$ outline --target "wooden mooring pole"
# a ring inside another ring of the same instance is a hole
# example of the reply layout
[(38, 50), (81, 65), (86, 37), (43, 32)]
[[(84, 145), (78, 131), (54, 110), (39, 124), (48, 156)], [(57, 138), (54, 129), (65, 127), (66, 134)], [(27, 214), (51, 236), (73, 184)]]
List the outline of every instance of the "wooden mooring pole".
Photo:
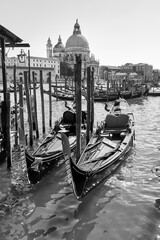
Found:
[(76, 56), (75, 73), (75, 80), (76, 86), (75, 91), (76, 109), (76, 131), (77, 139), (76, 152), (76, 156), (77, 162), (80, 157), (81, 151), (81, 129), (82, 115), (81, 98), (81, 64), (82, 60), (81, 59), (81, 55)]
[(49, 127), (52, 128), (52, 93), (51, 78), (51, 72), (49, 72), (49, 77), (48, 75), (49, 83)]
[(91, 123), (90, 128), (92, 134), (93, 132), (94, 118), (94, 69), (92, 66), (91, 75)]
[(90, 133), (91, 125), (90, 127), (91, 123), (90, 125), (91, 111), (91, 71), (90, 67), (87, 67), (87, 130), (86, 139), (86, 143), (88, 143), (90, 139)]
[(33, 144), (33, 124), (32, 117), (31, 102), (31, 97), (29, 93), (29, 89), (28, 76), (28, 72), (26, 71), (24, 71), (24, 79), (25, 87), (26, 95), (27, 107), (28, 113), (29, 129), (29, 139), (30, 145), (32, 148)]
[(15, 116), (15, 147), (19, 146), (18, 145), (18, 124), (17, 109), (17, 91), (16, 76), (16, 66), (14, 63), (14, 98), (15, 110), (15, 114), (14, 112)]
[(36, 137), (38, 140), (39, 136), (38, 123), (37, 108), (37, 103), (36, 88), (35, 74), (34, 70), (32, 73), (33, 85), (33, 92), (34, 106), (34, 117), (35, 123)]
[(23, 94), (24, 96), (23, 91), (23, 79), (24, 78), (20, 77), (19, 90), (19, 100), (20, 108), (19, 106), (20, 110), (19, 109), (20, 113), (20, 127), (19, 140), (24, 142), (23, 143), (23, 145), (25, 141), (25, 137), (24, 122), (24, 111), (23, 107), (24, 109), (23, 102)]
[(40, 85), (41, 99), (42, 114), (42, 133), (45, 134), (45, 117), (44, 102), (44, 98), (43, 83), (43, 77), (42, 70), (40, 70)]
[(1, 51), (1, 56), (2, 72), (3, 86), (3, 90), (4, 100), (2, 106), (2, 116), (4, 117), (3, 130), (4, 149), (6, 152), (7, 164), (7, 168), (10, 169), (11, 167), (11, 142), (10, 136), (11, 138), (10, 127), (10, 92), (7, 91), (7, 86), (6, 69), (5, 51), (5, 39), (0, 37)]
[(55, 87), (56, 91), (56, 99), (58, 102), (58, 97), (57, 84), (57, 73), (55, 77), (56, 85), (56, 89)]

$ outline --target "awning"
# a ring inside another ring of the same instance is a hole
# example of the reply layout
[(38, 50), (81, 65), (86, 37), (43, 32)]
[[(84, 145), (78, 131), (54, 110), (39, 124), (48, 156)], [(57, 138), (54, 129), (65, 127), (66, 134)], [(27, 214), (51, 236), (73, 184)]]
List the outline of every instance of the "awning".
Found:
[(6, 39), (4, 40), (8, 43), (10, 43), (14, 45), (15, 43), (19, 43), (23, 41), (22, 39), (17, 36), (7, 29), (1, 25), (0, 26), (0, 37), (4, 39)]

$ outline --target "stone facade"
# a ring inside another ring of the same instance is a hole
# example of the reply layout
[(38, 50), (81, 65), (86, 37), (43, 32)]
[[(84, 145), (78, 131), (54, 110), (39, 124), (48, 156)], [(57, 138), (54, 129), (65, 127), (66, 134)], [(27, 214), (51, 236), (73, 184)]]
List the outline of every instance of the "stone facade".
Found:
[[(13, 78), (14, 74), (13, 75), (14, 69), (14, 65), (16, 65), (16, 76), (17, 82), (19, 81), (19, 77), (22, 76), (24, 71), (28, 71), (29, 67), (29, 63), (28, 59), (30, 59), (30, 65), (31, 81), (32, 79), (32, 73), (34, 70), (36, 77), (36, 81), (39, 82), (40, 78), (40, 70), (42, 70), (43, 76), (43, 81), (44, 83), (47, 82), (48, 77), (48, 73), (51, 72), (51, 77), (52, 81), (55, 81), (55, 77), (58, 76), (60, 76), (60, 62), (58, 58), (51, 58), (53, 59), (48, 58), (36, 57), (30, 56), (30, 58), (26, 55), (24, 59), (24, 62), (22, 63), (19, 62), (18, 57), (7, 57), (6, 55), (6, 66), (7, 78), (8, 84), (11, 82), (13, 82)], [(2, 82), (2, 76), (1, 59), (0, 62), (0, 82)]]

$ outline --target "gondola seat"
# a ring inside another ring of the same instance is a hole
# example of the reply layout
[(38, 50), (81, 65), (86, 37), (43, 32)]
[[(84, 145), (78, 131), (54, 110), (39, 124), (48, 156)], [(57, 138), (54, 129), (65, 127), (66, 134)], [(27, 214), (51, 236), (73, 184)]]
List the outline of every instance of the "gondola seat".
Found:
[(72, 125), (76, 123), (76, 116), (75, 112), (73, 112), (69, 110), (68, 110), (64, 112), (63, 115), (63, 120), (62, 120), (64, 124), (72, 124)]
[(126, 132), (128, 130), (129, 124), (129, 116), (126, 114), (112, 115), (114, 114), (108, 114), (105, 120), (105, 131), (109, 132), (107, 133), (119, 134), (123, 132)]

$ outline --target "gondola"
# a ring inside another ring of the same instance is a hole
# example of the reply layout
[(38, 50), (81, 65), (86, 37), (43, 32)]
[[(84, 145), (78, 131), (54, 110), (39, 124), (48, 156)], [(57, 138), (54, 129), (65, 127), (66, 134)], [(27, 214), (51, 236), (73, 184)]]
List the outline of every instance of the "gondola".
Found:
[[(59, 100), (71, 101), (75, 100), (75, 94), (74, 94), (70, 92), (66, 93), (68, 92), (65, 93), (64, 91), (56, 91), (58, 92), (53, 92), (52, 91), (51, 96)], [(45, 90), (44, 89), (44, 93), (48, 94), (49, 96), (50, 92), (46, 90)], [(86, 99), (84, 98), (86, 97), (82, 96), (82, 100)]]
[[(49, 134), (47, 136), (37, 149), (33, 152), (32, 153), (27, 149), (25, 150), (25, 154), (27, 167), (28, 175), (30, 182), (34, 184), (40, 181), (51, 169), (57, 165), (58, 165), (63, 162), (64, 158), (63, 159), (63, 154), (61, 136), (60, 132), (64, 132), (67, 134), (71, 151), (75, 151), (76, 145), (76, 113), (72, 108), (68, 107), (68, 111), (67, 109), (63, 114), (63, 116), (60, 120), (56, 121), (53, 131)], [(83, 129), (87, 128), (85, 126), (86, 112), (82, 111), (82, 129)]]
[(146, 95), (151, 96), (160, 96), (160, 87), (152, 87), (148, 92), (148, 94)]
[(130, 91), (121, 91), (120, 94), (121, 97), (125, 99), (131, 99), (132, 95), (132, 92)]
[(113, 108), (107, 113), (107, 114), (105, 119), (97, 129), (91, 138), (89, 142), (82, 153), (77, 162), (71, 155), (67, 136), (63, 133), (61, 133), (62, 137), (62, 141), (64, 156), (68, 173), (68, 178), (72, 184), (74, 193), (78, 200), (84, 196), (93, 188), (102, 181), (114, 171), (116, 170), (119, 165), (123, 162), (125, 156), (133, 146), (133, 142), (135, 133), (134, 126), (134, 117), (133, 113), (129, 112), (129, 107), (125, 99), (119, 99), (115, 101)]
[(142, 96), (142, 91), (140, 90), (136, 90), (138, 91), (133, 91), (132, 93), (132, 97), (130, 98), (138, 98)]
[[(94, 102), (101, 102), (114, 101), (118, 98), (119, 94), (118, 92), (108, 92), (107, 94), (107, 91), (101, 90), (97, 91), (94, 91)], [(85, 93), (87, 92), (83, 93), (84, 96), (87, 100), (87, 93)]]

